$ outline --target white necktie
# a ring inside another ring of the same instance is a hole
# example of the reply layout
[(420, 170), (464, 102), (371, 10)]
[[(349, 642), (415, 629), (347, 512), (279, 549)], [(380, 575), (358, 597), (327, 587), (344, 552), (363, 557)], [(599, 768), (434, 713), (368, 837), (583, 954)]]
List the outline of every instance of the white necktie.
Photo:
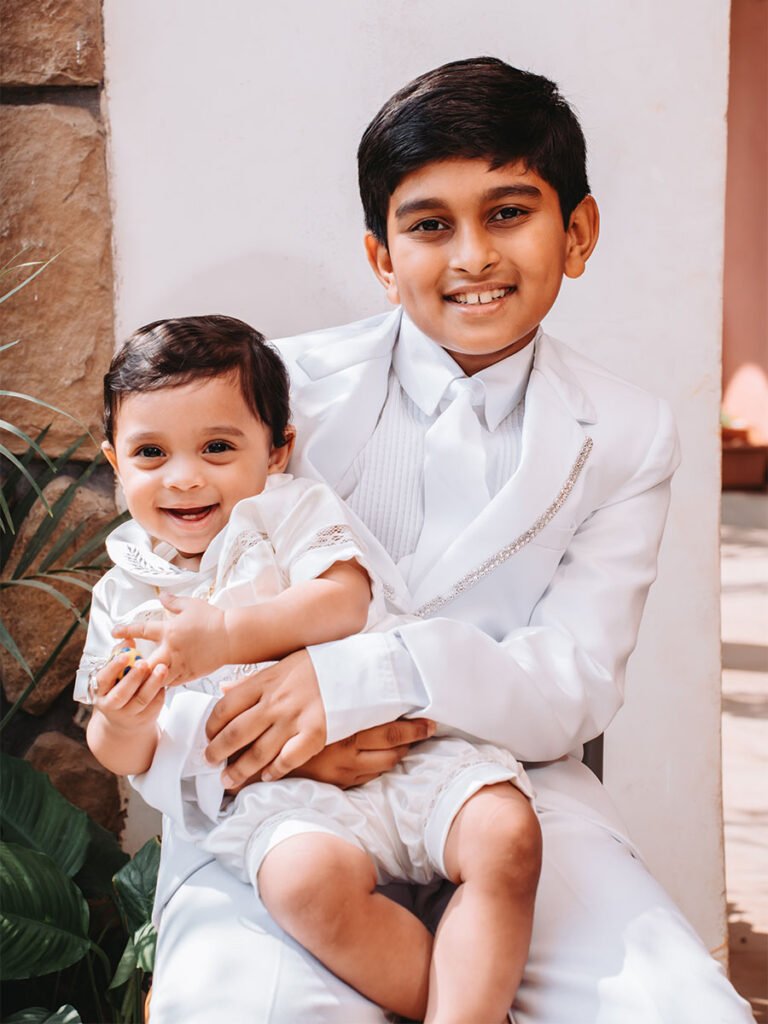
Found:
[(424, 525), (406, 574), (411, 587), (417, 585), (439, 558), (491, 500), (486, 479), (486, 459), (482, 437), (482, 428), (472, 404), (482, 408), (484, 395), (482, 383), (466, 376), (451, 381), (441, 403), (443, 410), (425, 435), (424, 463)]

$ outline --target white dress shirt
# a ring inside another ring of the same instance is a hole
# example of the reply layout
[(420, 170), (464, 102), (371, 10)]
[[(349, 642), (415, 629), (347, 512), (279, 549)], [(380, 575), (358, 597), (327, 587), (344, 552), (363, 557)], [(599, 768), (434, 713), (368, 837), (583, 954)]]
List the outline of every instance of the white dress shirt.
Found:
[[(405, 573), (425, 524), (424, 519), (424, 450), (426, 433), (444, 409), (443, 400), (453, 380), (467, 376), (446, 351), (422, 333), (404, 313), (394, 351), (387, 396), (377, 427), (337, 490)], [(486, 481), (491, 497), (495, 496), (517, 468), (520, 460), (525, 394), (533, 364), (535, 349), (541, 335), (541, 328), (528, 346), (472, 376), (486, 459)], [(412, 660), (396, 631), (379, 635), (375, 642), (381, 646), (377, 657), (360, 658), (357, 678), (358, 696), (370, 693), (370, 703), (394, 719), (426, 707), (429, 698)], [(309, 648), (323, 695), (337, 693), (338, 662), (334, 643)], [(344, 709), (345, 701), (336, 699), (327, 703), (329, 742), (354, 733), (362, 723)], [(344, 641), (346, 651), (353, 656), (356, 637)]]

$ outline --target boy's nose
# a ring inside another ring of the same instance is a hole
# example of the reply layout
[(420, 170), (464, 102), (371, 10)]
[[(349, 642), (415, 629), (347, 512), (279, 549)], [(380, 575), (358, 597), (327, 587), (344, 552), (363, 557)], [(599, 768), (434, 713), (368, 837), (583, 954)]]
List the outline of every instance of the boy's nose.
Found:
[(455, 234), (454, 247), (451, 256), (451, 268), (473, 275), (478, 275), (491, 268), (498, 262), (499, 256), (493, 237), (484, 228), (472, 226), (462, 229)]

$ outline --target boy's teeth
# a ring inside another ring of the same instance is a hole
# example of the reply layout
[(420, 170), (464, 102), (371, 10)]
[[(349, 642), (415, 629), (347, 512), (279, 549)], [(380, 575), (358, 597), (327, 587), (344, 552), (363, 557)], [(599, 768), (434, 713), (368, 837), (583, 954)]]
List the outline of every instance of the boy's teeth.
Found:
[(510, 289), (502, 288), (481, 292), (474, 292), (460, 293), (452, 296), (452, 300), (461, 304), (486, 304), (505, 296)]

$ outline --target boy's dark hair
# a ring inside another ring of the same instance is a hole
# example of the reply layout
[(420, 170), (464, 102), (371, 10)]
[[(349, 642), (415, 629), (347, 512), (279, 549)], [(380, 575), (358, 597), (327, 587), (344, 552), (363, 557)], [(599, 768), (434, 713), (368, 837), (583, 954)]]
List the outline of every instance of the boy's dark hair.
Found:
[(576, 116), (553, 82), (542, 76), (517, 69), (494, 57), (480, 57), (447, 63), (416, 78), (391, 97), (365, 129), (358, 151), (359, 186), (367, 227), (380, 242), (387, 244), (386, 223), (390, 197), (406, 175), (432, 162), (458, 158), (484, 158), (494, 169), (520, 160), (528, 170), (534, 171), (557, 191), (565, 228), (575, 207), (589, 193), (584, 136)]
[(265, 343), (264, 336), (241, 320), (221, 315), (208, 315), (159, 320), (142, 327), (133, 333), (115, 355), (104, 379), (104, 432), (108, 443), (113, 444), (120, 401), (127, 395), (183, 385), (229, 374), (237, 375), (244, 399), (253, 413), (271, 429), (274, 447), (281, 447), (287, 443), (285, 432), (289, 419), (289, 384), (286, 370), (277, 352)]

